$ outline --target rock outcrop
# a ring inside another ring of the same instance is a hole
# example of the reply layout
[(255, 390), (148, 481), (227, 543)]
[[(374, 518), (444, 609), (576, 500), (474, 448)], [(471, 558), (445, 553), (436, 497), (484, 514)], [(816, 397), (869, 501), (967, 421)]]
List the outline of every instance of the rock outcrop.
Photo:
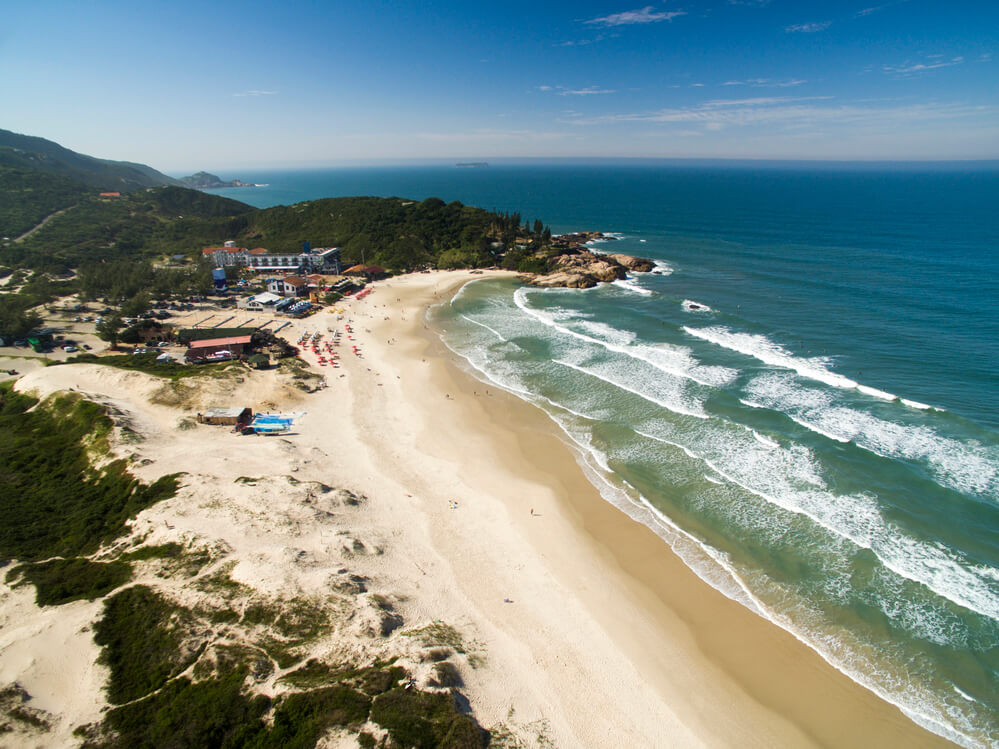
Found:
[(630, 272), (651, 272), (655, 267), (652, 260), (621, 254), (611, 254), (604, 257), (613, 259), (625, 267)]
[(614, 255), (605, 255), (586, 250), (575, 248), (550, 258), (548, 262), (548, 273), (531, 278), (527, 283), (540, 287), (590, 288), (602, 282), (612, 282), (626, 277), (629, 272), (647, 272), (653, 270), (654, 264), (650, 260), (618, 254)]

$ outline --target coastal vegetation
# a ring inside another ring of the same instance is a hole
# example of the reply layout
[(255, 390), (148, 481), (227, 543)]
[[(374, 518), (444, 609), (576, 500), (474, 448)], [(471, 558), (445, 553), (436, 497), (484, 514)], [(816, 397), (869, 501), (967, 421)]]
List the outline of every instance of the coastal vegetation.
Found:
[(56, 559), (16, 566), (7, 574), (7, 582), (20, 581), (14, 584), (30, 583), (36, 587), (36, 601), (39, 606), (58, 605), (81, 599), (92, 600), (103, 596), (129, 581), (132, 575), (131, 567), (124, 561), (94, 562), (84, 558)]
[(93, 194), (84, 195), (72, 208), (53, 218), (20, 242), (7, 242), (0, 246), (0, 263), (62, 275), (87, 264), (103, 264), (118, 260), (138, 261), (176, 254), (191, 254), (207, 244), (237, 234), (247, 223), (242, 216), (253, 209), (239, 202), (179, 187), (159, 187), (109, 198)]
[(4, 200), (0, 201), (0, 237), (15, 239), (26, 233), (39, 224), (47, 217), (74, 204), (96, 191), (66, 176), (42, 173), (22, 168), (0, 167), (0, 194), (4, 195)]
[[(409, 680), (406, 669), (385, 661), (366, 665), (337, 667), (315, 659), (303, 660), (287, 647), (276, 653), (266, 646), (271, 640), (306, 641), (329, 629), (328, 615), (308, 600), (261, 600), (252, 588), (236, 583), (226, 584), (225, 564), (218, 572), (203, 577), (196, 587), (218, 598), (218, 607), (195, 612), (143, 584), (126, 588), (105, 600), (103, 613), (95, 628), (95, 642), (102, 647), (101, 660), (109, 667), (108, 699), (114, 706), (101, 723), (77, 729), (85, 747), (178, 746), (311, 747), (331, 729), (338, 728), (356, 736), (362, 746), (384, 746), (364, 727), (376, 724), (390, 739), (390, 746), (477, 749), (484, 745), (486, 735), (473, 719), (459, 711), (452, 691), (427, 692), (401, 685)], [(293, 668), (278, 680), (286, 689), (273, 699), (254, 692), (253, 685), (270, 678), (276, 668)], [(233, 616), (215, 617), (214, 611), (229, 611)]]
[[(67, 558), (90, 555), (125, 531), (127, 521), (143, 509), (174, 494), (178, 486), (178, 476), (168, 475), (145, 485), (130, 474), (125, 461), (117, 458), (96, 466), (96, 460), (109, 458), (108, 437), (114, 425), (103, 406), (65, 392), (40, 402), (36, 398), (14, 392), (9, 383), (0, 384), (0, 433), (6, 435), (0, 443), (0, 494), (3, 498), (4, 521), (0, 526), (0, 563), (16, 559), (29, 563), (57, 557)], [(90, 578), (93, 571), (84, 566), (74, 570), (67, 568), (38, 571), (31, 573), (48, 580), (75, 571)]]

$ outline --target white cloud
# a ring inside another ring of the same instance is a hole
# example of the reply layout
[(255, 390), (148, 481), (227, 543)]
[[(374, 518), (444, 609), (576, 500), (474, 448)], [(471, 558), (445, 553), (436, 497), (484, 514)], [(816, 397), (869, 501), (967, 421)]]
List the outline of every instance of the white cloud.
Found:
[(548, 92), (554, 92), (561, 96), (579, 96), (602, 95), (617, 93), (615, 89), (605, 89), (594, 86), (573, 89), (559, 85), (555, 86), (543, 85), (537, 87), (539, 91)]
[(865, 17), (872, 14), (887, 8), (906, 3), (909, 0), (896, 0), (895, 2), (891, 2), (880, 5), (867, 8), (861, 10), (856, 13), (854, 17)]
[(655, 11), (652, 5), (645, 8), (617, 13), (584, 21), (585, 24), (607, 27), (626, 25), (655, 23), (663, 21), (670, 21), (676, 17), (686, 15), (686, 11)]
[(717, 99), (686, 107), (668, 108), (650, 112), (624, 113), (574, 119), (571, 123), (578, 126), (629, 123), (658, 123), (664, 125), (697, 125), (714, 132), (726, 128), (762, 128), (771, 133), (791, 130), (808, 131), (837, 126), (865, 129), (874, 132), (884, 132), (900, 128), (925, 127), (952, 120), (980, 120), (994, 117), (994, 108), (959, 104), (930, 103), (885, 105), (858, 103), (832, 103), (832, 97), (759, 97), (744, 99)]
[(931, 70), (963, 64), (965, 60), (963, 56), (954, 57), (948, 60), (941, 60), (939, 55), (927, 56), (932, 62), (924, 63), (921, 62), (917, 63), (908, 62), (898, 65), (883, 65), (882, 70), (887, 74), (899, 76), (909, 76)]
[(785, 27), (785, 31), (789, 33), (814, 33), (822, 31), (828, 28), (833, 23), (830, 21), (824, 21), (820, 22), (808, 23), (800, 24), (796, 24)]
[(256, 96), (266, 96), (275, 95), (279, 92), (267, 90), (250, 90), (248, 91), (235, 93), (231, 95), (235, 97)]
[(720, 85), (725, 86), (747, 86), (759, 88), (763, 87), (784, 88), (793, 87), (807, 83), (807, 80), (799, 79), (778, 80), (765, 78), (753, 78), (755, 79), (737, 80), (726, 81)]
[(558, 92), (560, 96), (579, 96), (602, 95), (615, 93), (615, 90), (609, 89), (601, 89), (593, 86), (580, 89), (565, 89)]
[(528, 130), (513, 130), (479, 129), (465, 132), (422, 132), (412, 133), (413, 137), (423, 140), (438, 142), (465, 143), (516, 142), (550, 141), (576, 137), (576, 134)]

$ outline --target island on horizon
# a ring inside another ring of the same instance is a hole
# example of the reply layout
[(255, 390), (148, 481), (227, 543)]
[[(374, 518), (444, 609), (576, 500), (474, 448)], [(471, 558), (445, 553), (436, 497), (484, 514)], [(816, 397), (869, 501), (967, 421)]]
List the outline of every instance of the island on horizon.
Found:
[(194, 189), (212, 189), (236, 187), (255, 187), (255, 183), (247, 183), (237, 179), (229, 181), (224, 181), (218, 176), (204, 171), (200, 171), (192, 175), (180, 178), (179, 182), (185, 186)]

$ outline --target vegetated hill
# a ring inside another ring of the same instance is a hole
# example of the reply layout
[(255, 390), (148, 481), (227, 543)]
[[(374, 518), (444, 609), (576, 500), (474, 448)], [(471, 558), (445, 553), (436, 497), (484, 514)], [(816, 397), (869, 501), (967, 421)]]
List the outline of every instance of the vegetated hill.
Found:
[(97, 190), (65, 176), (26, 169), (0, 166), (0, 237), (16, 238), (32, 229), (50, 215), (74, 205), (88, 195), (96, 194)]
[(432, 264), (448, 267), (471, 267), (492, 265), (512, 243), (520, 229), (520, 214), (504, 215), (465, 205), (459, 202), (446, 203), (436, 197), (417, 202), (398, 198), (351, 197), (324, 199), (260, 210), (250, 215), (247, 228), (242, 235), (233, 238), (243, 243), (275, 249), (294, 249), (307, 240), (314, 246), (341, 246), (344, 265), (363, 262), (401, 270)]
[(70, 177), (89, 186), (108, 191), (126, 192), (147, 187), (166, 185), (180, 185), (178, 181), (146, 165), (128, 162), (101, 159), (78, 153), (43, 138), (18, 134), (0, 128), (0, 166), (22, 168)]
[(185, 186), (195, 189), (213, 189), (230, 187), (251, 186), (239, 180), (224, 181), (218, 176), (204, 171), (200, 171), (192, 175), (180, 178), (179, 182)]
[(88, 263), (126, 259), (147, 259), (166, 254), (197, 255), (201, 249), (231, 239), (246, 247), (262, 246), (274, 251), (298, 250), (306, 240), (314, 246), (340, 246), (344, 266), (362, 262), (397, 270), (408, 270), (428, 265), (444, 268), (496, 265), (518, 238), (521, 245), (528, 240), (533, 250), (546, 246), (550, 236), (536, 223), (533, 232), (520, 225), (520, 214), (505, 215), (434, 198), (418, 202), (395, 198), (333, 198), (259, 210), (237, 201), (184, 188), (163, 187), (109, 199), (87, 194), (73, 209), (55, 217), (21, 243), (0, 245), (0, 264), (61, 273)]
[(75, 207), (53, 218), (34, 234), (17, 244), (7, 243), (0, 247), (0, 264), (59, 273), (78, 268), (81, 264), (125, 258), (138, 260), (164, 254), (188, 254), (245, 230), (252, 207), (233, 200), (179, 187), (161, 187), (125, 194), (118, 198), (101, 198), (94, 194), (84, 195)]

